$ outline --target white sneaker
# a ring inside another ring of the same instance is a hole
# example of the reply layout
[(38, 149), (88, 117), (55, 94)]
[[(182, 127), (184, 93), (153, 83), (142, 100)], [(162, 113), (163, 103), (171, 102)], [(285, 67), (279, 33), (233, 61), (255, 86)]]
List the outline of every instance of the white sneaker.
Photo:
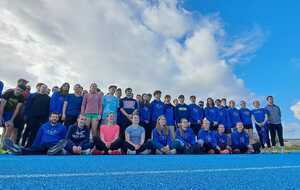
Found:
[(136, 151), (133, 151), (129, 149), (127, 151), (127, 155), (135, 155), (136, 153)]
[(82, 150), (81, 153), (81, 155), (90, 155), (91, 153), (91, 149), (85, 149), (87, 150)]
[(139, 154), (144, 155), (150, 154), (151, 151), (147, 149), (145, 150), (144, 151), (139, 153)]
[(176, 149), (171, 149), (173, 150), (170, 150), (168, 154), (171, 155), (177, 154), (176, 153)]

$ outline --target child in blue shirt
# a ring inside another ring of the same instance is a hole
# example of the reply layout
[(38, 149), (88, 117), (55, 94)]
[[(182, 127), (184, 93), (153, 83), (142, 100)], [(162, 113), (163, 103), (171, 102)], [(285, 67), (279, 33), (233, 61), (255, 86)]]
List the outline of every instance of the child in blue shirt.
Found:
[(175, 137), (175, 108), (171, 103), (171, 97), (170, 95), (166, 95), (165, 97), (164, 104), (164, 114), (166, 118), (167, 125), (170, 129), (172, 134), (172, 138), (174, 141)]
[(182, 118), (189, 119), (190, 115), (188, 106), (185, 103), (185, 99), (184, 95), (180, 95), (178, 98), (179, 102), (176, 106), (175, 109), (175, 124), (177, 125), (179, 123)]
[(225, 133), (225, 128), (223, 124), (219, 124), (218, 126), (218, 130), (216, 134), (216, 141), (217, 145), (216, 148), (218, 152), (218, 153), (223, 154), (229, 154), (231, 151), (231, 149), (229, 145), (228, 144), (228, 138), (226, 134)]
[(151, 116), (152, 128), (155, 128), (156, 127), (156, 123), (159, 116), (164, 115), (164, 104), (161, 100), (161, 91), (157, 90), (153, 93), (155, 99), (151, 102)]
[(243, 123), (245, 131), (249, 134), (250, 142), (252, 141), (253, 137), (253, 132), (252, 115), (251, 110), (247, 108), (246, 103), (246, 101), (242, 100), (240, 103), (240, 111), (239, 109), (241, 121)]
[(229, 107), (228, 111), (229, 117), (229, 121), (231, 125), (231, 128), (235, 128), (236, 124), (236, 123), (241, 122), (240, 114), (239, 110), (235, 107), (236, 103), (235, 105), (235, 101), (231, 100), (230, 102), (229, 100)]

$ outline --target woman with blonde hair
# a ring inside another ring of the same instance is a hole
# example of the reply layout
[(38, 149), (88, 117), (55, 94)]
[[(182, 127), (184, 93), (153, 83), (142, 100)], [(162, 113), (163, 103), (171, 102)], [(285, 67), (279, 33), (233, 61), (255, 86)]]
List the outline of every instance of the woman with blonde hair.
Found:
[(169, 128), (166, 124), (166, 119), (164, 115), (160, 115), (162, 116), (159, 116), (156, 123), (156, 127), (153, 129), (152, 134), (152, 145), (153, 151), (157, 154), (176, 154), (176, 149), (173, 148), (172, 141), (172, 136), (171, 132)]

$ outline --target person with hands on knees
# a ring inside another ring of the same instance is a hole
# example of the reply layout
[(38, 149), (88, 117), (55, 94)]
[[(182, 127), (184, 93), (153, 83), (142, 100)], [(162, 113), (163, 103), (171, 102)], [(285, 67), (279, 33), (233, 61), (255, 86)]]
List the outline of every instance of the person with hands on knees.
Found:
[(234, 154), (238, 154), (253, 153), (254, 151), (252, 147), (249, 142), (249, 137), (248, 133), (244, 130), (244, 127), (242, 122), (237, 122), (236, 126), (236, 130), (233, 131), (231, 139), (232, 139), (232, 144), (231, 146), (233, 155)]
[(166, 124), (166, 120), (165, 116), (162, 115), (158, 117), (156, 125), (152, 132), (152, 151), (156, 154), (176, 154), (176, 149), (173, 148), (172, 137), (171, 132), (169, 128)]
[(92, 151), (92, 153), (97, 155), (100, 154), (112, 154), (110, 155), (117, 154), (122, 154), (121, 148), (123, 147), (123, 141), (120, 137), (120, 128), (116, 123), (115, 125), (114, 113), (110, 112), (108, 115), (106, 124), (101, 125), (99, 137), (96, 137), (94, 141), (95, 146)]
[(196, 137), (193, 131), (190, 127), (190, 125), (187, 119), (183, 118), (182, 118), (180, 122), (179, 124), (178, 122), (178, 127), (176, 131), (176, 137), (174, 145), (175, 149), (176, 147), (176, 152), (179, 154), (194, 154), (199, 153), (200, 148), (198, 144), (196, 144)]
[(148, 144), (149, 143), (145, 142), (145, 129), (139, 125), (140, 119), (139, 115), (137, 114), (133, 114), (132, 125), (126, 128), (125, 133), (124, 152), (128, 154), (149, 154), (150, 152), (148, 149)]

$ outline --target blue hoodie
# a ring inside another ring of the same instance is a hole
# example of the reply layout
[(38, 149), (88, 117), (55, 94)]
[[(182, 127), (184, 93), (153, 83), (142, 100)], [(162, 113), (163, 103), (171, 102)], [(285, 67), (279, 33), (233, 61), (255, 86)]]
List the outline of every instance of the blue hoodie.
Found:
[(63, 105), (66, 98), (66, 96), (62, 96), (60, 92), (56, 92), (51, 96), (50, 103), (50, 113), (55, 112), (60, 114), (61, 115), (62, 113)]
[(39, 129), (36, 137), (32, 146), (33, 147), (40, 147), (44, 145), (53, 145), (57, 144), (60, 140), (64, 139), (66, 135), (66, 130), (65, 126), (60, 123), (58, 123), (52, 126), (53, 125), (49, 122), (43, 124)]
[(200, 140), (204, 142), (202, 143), (206, 143), (209, 144), (213, 147), (216, 147), (217, 145), (216, 136), (216, 132), (208, 131), (207, 131), (204, 129), (202, 127), (198, 134), (198, 141)]
[(150, 123), (151, 121), (151, 107), (150, 103), (141, 103), (139, 107), (139, 109), (140, 121), (146, 123)]
[(216, 142), (218, 147), (225, 147), (229, 144), (226, 143), (228, 143), (228, 139), (226, 134), (224, 133), (222, 134), (216, 133)]
[(71, 150), (73, 146), (79, 146), (83, 149), (81, 150), (85, 150), (91, 147), (90, 140), (90, 129), (86, 127), (82, 128), (78, 127), (78, 125), (76, 124), (72, 124), (74, 125), (69, 126), (68, 133), (67, 131), (66, 139), (68, 140), (68, 144), (69, 148), (67, 149)]
[(203, 120), (204, 116), (204, 109), (197, 105), (198, 104), (192, 103), (194, 104), (191, 104), (188, 106), (190, 115), (189, 120), (191, 123), (192, 124), (198, 124), (198, 121), (202, 122), (201, 121)]
[(180, 123), (180, 120), (183, 118), (187, 119), (188, 121), (190, 117), (189, 109), (188, 104), (187, 106), (184, 102), (184, 104), (177, 104), (175, 108), (175, 121), (176, 123)]
[(194, 145), (195, 143), (195, 135), (192, 129), (191, 128), (187, 128), (184, 132), (183, 136), (181, 136), (180, 131), (179, 127), (178, 129), (177, 127), (176, 134), (176, 140), (179, 141), (185, 145)]
[(168, 128), (168, 133), (167, 135), (162, 132), (160, 134), (157, 129), (158, 128), (154, 128), (152, 132), (153, 144), (153, 145), (155, 149), (160, 149), (168, 145), (169, 145), (170, 148), (172, 145), (172, 141), (171, 132)]
[(210, 123), (217, 122), (218, 122), (218, 109), (215, 107), (205, 107), (205, 115), (206, 119), (210, 121)]
[(174, 126), (175, 124), (174, 113), (175, 115), (174, 111), (175, 107), (171, 104), (164, 104), (164, 114), (166, 118), (167, 125), (170, 126)]
[(231, 123), (231, 127), (235, 127), (236, 125), (236, 123), (241, 122), (240, 113), (238, 109), (236, 108), (229, 108), (228, 110), (230, 125)]
[(232, 147), (237, 148), (241, 148), (249, 146), (249, 137), (247, 133), (243, 130), (242, 132), (238, 132), (237, 130), (234, 130), (232, 133), (231, 137), (232, 141)]
[(228, 109), (222, 106), (217, 108), (218, 110), (218, 118), (217, 120), (219, 124), (223, 124), (226, 129), (229, 128), (231, 128), (231, 124), (230, 123)]
[(252, 125), (252, 117), (251, 119), (252, 114), (250, 110), (247, 108), (242, 108), (239, 110), (240, 114), (241, 120), (244, 125)]
[(157, 123), (156, 122), (159, 116), (164, 115), (164, 103), (160, 100), (156, 100), (156, 99), (152, 101), (151, 104), (151, 110), (152, 116), (151, 114), (152, 122), (153, 122)]

